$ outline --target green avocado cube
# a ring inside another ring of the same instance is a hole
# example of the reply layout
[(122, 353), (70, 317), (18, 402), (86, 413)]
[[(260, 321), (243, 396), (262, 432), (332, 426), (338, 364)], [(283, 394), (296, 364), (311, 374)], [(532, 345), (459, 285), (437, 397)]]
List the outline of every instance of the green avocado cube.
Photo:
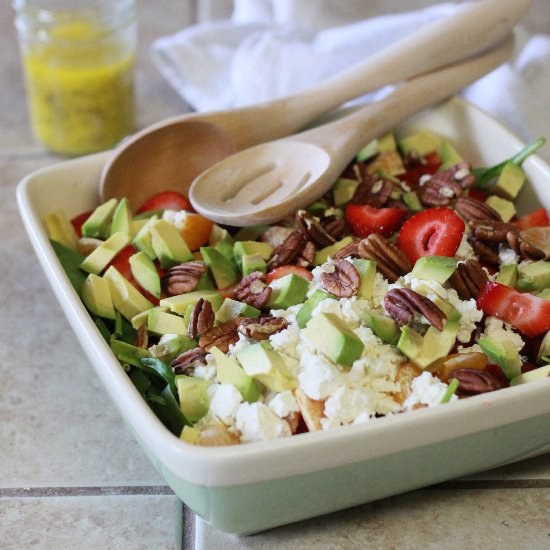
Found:
[(129, 261), (132, 275), (140, 286), (156, 298), (160, 298), (161, 286), (160, 277), (155, 265), (146, 253), (140, 251), (130, 257)]
[(116, 233), (110, 237), (89, 254), (80, 265), (81, 269), (89, 273), (100, 274), (113, 259), (123, 248), (129, 244), (129, 238), (128, 234), (120, 232), (121, 233)]
[(230, 234), (228, 230), (223, 228), (216, 224), (213, 224), (208, 241), (210, 246), (214, 246), (220, 241), (224, 241), (233, 242), (233, 238)]
[(433, 280), (443, 285), (456, 270), (457, 262), (455, 258), (443, 256), (423, 256), (417, 260), (411, 273), (414, 278), (425, 280)]
[(292, 273), (274, 281), (269, 286), (273, 289), (267, 305), (272, 309), (286, 309), (291, 306), (301, 303), (305, 300), (309, 287), (309, 281), (303, 277)]
[(393, 319), (370, 311), (365, 311), (363, 314), (363, 319), (365, 323), (374, 333), (377, 336), (382, 340), (387, 343), (395, 346), (400, 338), (401, 331)]
[(115, 320), (115, 312), (112, 300), (110, 288), (108, 281), (94, 274), (89, 274), (84, 283), (81, 290), (81, 296), (82, 300), (89, 311), (98, 316)]
[(334, 205), (338, 207), (348, 203), (354, 195), (355, 191), (359, 184), (359, 180), (348, 178), (338, 178), (332, 188)]
[(223, 300), (221, 296), (218, 292), (210, 290), (202, 290), (200, 291), (194, 291), (184, 294), (161, 299), (160, 304), (161, 307), (166, 307), (171, 311), (179, 315), (184, 315), (188, 306), (192, 305), (193, 306), (202, 298), (209, 301), (211, 303), (214, 313), (218, 310), (222, 304)]
[(496, 282), (510, 287), (515, 288), (517, 283), (518, 277), (518, 264), (513, 263), (501, 266), (495, 280)]
[(318, 251), (317, 252), (314, 261), (314, 265), (319, 266), (326, 262), (329, 257), (333, 257), (339, 250), (352, 243), (354, 239), (350, 236), (348, 236)]
[(261, 394), (260, 388), (254, 379), (248, 375), (235, 358), (230, 357), (214, 346), (208, 350), (214, 357), (217, 367), (217, 375), (218, 381), (222, 384), (230, 384), (236, 387), (241, 394), (243, 400), (251, 403), (257, 401)]
[(360, 285), (357, 294), (359, 298), (368, 299), (372, 298), (376, 274), (376, 262), (372, 260), (360, 259), (353, 259), (353, 264), (360, 276)]
[(188, 336), (179, 334), (167, 334), (162, 335), (158, 343), (148, 347), (151, 357), (159, 359), (169, 364), (180, 354), (191, 349), (194, 349), (197, 345), (196, 341)]
[(154, 224), (158, 221), (159, 217), (155, 215), (150, 218), (146, 220), (139, 230), (137, 231), (133, 240), (132, 245), (140, 251), (142, 251), (148, 255), (152, 260), (156, 259), (157, 257), (152, 245), (152, 238), (151, 229)]
[(207, 390), (208, 383), (203, 379), (182, 375), (176, 375), (175, 380), (178, 394), (180, 409), (186, 419), (192, 422), (196, 422), (208, 412), (209, 406), (209, 400)]
[(164, 311), (160, 308), (151, 308), (149, 312), (147, 320), (147, 327), (150, 332), (157, 335), (174, 334), (178, 334), (184, 336), (188, 334), (186, 324), (183, 317)]
[(519, 192), (523, 186), (526, 180), (526, 175), (522, 168), (512, 162), (506, 163), (499, 176), (495, 184), (492, 188), (492, 193), (510, 201), (515, 200)]
[(463, 162), (463, 158), (449, 141), (445, 139), (441, 139), (441, 142), (439, 148), (439, 153), (442, 163), (438, 170), (439, 171), (443, 171), (462, 162)]
[(491, 338), (479, 338), (478, 344), (482, 350), (492, 363), (497, 364), (502, 370), (505, 376), (510, 380), (521, 374), (522, 361), (518, 352), (513, 343), (509, 340), (503, 339), (499, 340)]
[(335, 297), (331, 294), (317, 288), (313, 293), (304, 303), (298, 312), (296, 316), (296, 320), (299, 328), (305, 328), (305, 327), (311, 318), (313, 312), (319, 303), (326, 299), (335, 299)]
[(142, 367), (141, 359), (150, 357), (148, 350), (138, 347), (123, 341), (112, 339), (110, 345), (112, 351), (119, 361), (138, 367)]
[(110, 236), (118, 232), (122, 232), (128, 234), (131, 239), (134, 229), (132, 215), (128, 199), (126, 198), (121, 199), (116, 208), (113, 215), (110, 231)]
[(151, 234), (151, 243), (155, 254), (159, 261), (162, 268), (165, 269), (194, 259), (193, 255), (186, 243), (180, 232), (175, 225), (163, 219), (159, 219), (153, 223), (150, 228)]
[(108, 228), (118, 203), (117, 199), (113, 198), (96, 207), (96, 208), (83, 224), (81, 229), (83, 237), (104, 238), (109, 236)]
[(549, 288), (545, 288), (547, 289), (544, 289), (536, 295), (538, 297), (545, 300), (550, 300), (550, 290)]
[(491, 207), (499, 213), (501, 217), (504, 222), (509, 222), (516, 214), (516, 209), (514, 203), (508, 200), (495, 195), (490, 195), (485, 202), (487, 205)]
[(217, 288), (224, 289), (236, 283), (239, 279), (239, 275), (238, 270), (234, 261), (231, 246), (231, 260), (214, 247), (201, 247), (200, 250), (203, 260), (208, 267), (215, 281)]
[(523, 263), (518, 266), (518, 279), (516, 285), (517, 289), (521, 291), (539, 291), (544, 289), (550, 287), (550, 261), (541, 260), (525, 264)]
[(242, 257), (249, 255), (258, 255), (265, 261), (269, 260), (273, 250), (273, 247), (268, 243), (253, 241), (238, 241), (234, 243), (233, 249), (233, 253), (237, 266), (242, 270)]
[(419, 212), (423, 210), (423, 206), (416, 192), (414, 191), (411, 191), (403, 193), (402, 198), (408, 208), (414, 213)]
[(265, 273), (267, 270), (267, 265), (266, 261), (262, 258), (260, 254), (249, 254), (241, 257), (242, 274), (243, 278), (249, 275), (254, 272), (261, 272)]
[(435, 151), (438, 151), (441, 143), (441, 137), (430, 131), (425, 129), (409, 135), (399, 141), (399, 147), (404, 155), (405, 154), (414, 151), (420, 155), (424, 156)]
[(321, 313), (311, 319), (303, 330), (304, 337), (318, 350), (324, 354), (335, 363), (348, 367), (356, 360), (360, 358), (364, 349), (364, 345), (356, 334), (348, 328), (344, 321), (334, 314), (330, 313)]
[(226, 298), (216, 313), (215, 320), (221, 324), (237, 317), (249, 317), (256, 318), (260, 316), (261, 312), (260, 310), (249, 305), (243, 302), (237, 301), (230, 298)]
[(57, 210), (46, 215), (43, 220), (49, 239), (56, 241), (72, 251), (76, 251), (78, 243), (78, 236), (74, 228), (65, 212), (61, 210)]

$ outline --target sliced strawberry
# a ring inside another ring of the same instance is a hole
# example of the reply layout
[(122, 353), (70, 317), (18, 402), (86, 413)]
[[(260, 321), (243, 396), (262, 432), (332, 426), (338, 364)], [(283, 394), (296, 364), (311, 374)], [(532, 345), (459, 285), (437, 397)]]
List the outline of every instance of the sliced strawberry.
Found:
[(398, 177), (413, 189), (417, 187), (420, 177), (427, 174), (431, 175), (435, 173), (441, 165), (441, 159), (439, 154), (435, 151), (427, 154), (424, 158), (425, 163), (419, 163), (407, 167), (406, 173)]
[(313, 280), (313, 275), (309, 270), (304, 267), (293, 265), (283, 265), (274, 269), (268, 273), (266, 281), (268, 285), (273, 281), (280, 278), (290, 274), (294, 274), (302, 277), (308, 280)]
[(92, 214), (93, 210), (82, 213), (76, 216), (70, 220), (79, 238), (82, 237), (82, 226), (84, 223), (89, 217)]
[(550, 225), (550, 223), (547, 212), (545, 208), (541, 208), (528, 214), (522, 216), (513, 223), (517, 226), (519, 230), (522, 230), (534, 227), (546, 227)]
[(161, 210), (193, 210), (191, 203), (184, 195), (174, 191), (163, 191), (150, 198), (137, 210), (137, 214), (148, 211)]
[(536, 336), (550, 330), (550, 301), (542, 299), (528, 293), (521, 293), (507, 286), (494, 282), (487, 282), (479, 294), (477, 300), (477, 305), (485, 314), (495, 316), (508, 323), (527, 336)]
[(471, 189), (468, 193), (468, 197), (477, 200), (481, 202), (485, 202), (489, 195), (483, 191), (482, 191), (478, 189)]
[(388, 236), (398, 230), (407, 213), (405, 209), (392, 207), (384, 208), (378, 208), (368, 205), (363, 205), (347, 204), (345, 212), (345, 217), (351, 232), (357, 236), (364, 238), (371, 234), (376, 233), (380, 234), (384, 236)]
[[(106, 269), (111, 266), (115, 267), (121, 274), (125, 278), (154, 305), (158, 305), (160, 300), (149, 293), (149, 292), (142, 288), (132, 275), (129, 258), (138, 251), (132, 245), (128, 245), (119, 252), (108, 265)], [(162, 276), (162, 272), (157, 265), (157, 271), (159, 271), (159, 276)]]
[(454, 256), (461, 242), (465, 227), (464, 221), (453, 211), (448, 208), (429, 208), (414, 215), (404, 223), (397, 237), (397, 243), (399, 247), (406, 255), (412, 265), (422, 256)]

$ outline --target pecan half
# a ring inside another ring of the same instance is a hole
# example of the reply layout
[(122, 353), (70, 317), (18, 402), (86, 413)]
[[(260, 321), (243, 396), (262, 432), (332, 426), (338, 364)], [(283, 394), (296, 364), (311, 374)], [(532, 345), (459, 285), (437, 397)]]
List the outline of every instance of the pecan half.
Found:
[(147, 324), (143, 323), (137, 330), (135, 341), (135, 346), (143, 349), (148, 349), (148, 344), (149, 338)]
[(502, 222), (502, 218), (498, 212), (490, 206), (485, 203), (469, 197), (461, 197), (456, 200), (455, 208), (459, 215), (467, 221), (467, 222), (489, 220)]
[(173, 296), (183, 294), (190, 292), (196, 288), (199, 282), (201, 276), (207, 269), (204, 263), (197, 261), (191, 261), (170, 268), (166, 272), (162, 279), (163, 286), (166, 292), (169, 296)]
[(418, 197), (424, 205), (431, 206), (448, 206), (457, 198), (462, 194), (463, 190), (468, 188), (474, 183), (474, 178), (470, 171), (470, 165), (466, 163), (460, 163), (440, 172), (437, 172), (430, 177), (425, 184), (419, 187), (417, 191)]
[(346, 224), (345, 220), (334, 215), (331, 215), (320, 218), (320, 222), (326, 232), (335, 240), (339, 239), (343, 237), (346, 231)]
[(295, 265), (303, 267), (308, 267), (313, 264), (316, 254), (316, 248), (314, 243), (310, 241), (305, 241), (303, 246), (299, 253), (294, 260)]
[(237, 328), (244, 318), (242, 317), (237, 317), (217, 326), (213, 327), (203, 334), (201, 336), (199, 340), (199, 346), (207, 350), (214, 346), (215, 346), (226, 354), (229, 350), (229, 346), (235, 344), (239, 339), (239, 334)]
[(191, 338), (195, 338), (211, 329), (214, 324), (215, 318), (211, 303), (207, 300), (200, 298), (195, 305), (192, 311), (188, 327), (188, 333)]
[(234, 290), (234, 295), (236, 299), (258, 309), (261, 309), (265, 307), (271, 295), (272, 291), (271, 287), (267, 286), (266, 281), (266, 274), (259, 271), (255, 271), (240, 281)]
[(359, 242), (360, 241), (356, 240), (345, 246), (340, 249), (334, 254), (333, 259), (343, 259), (347, 257), (360, 257), (359, 250)]
[(329, 267), (329, 268), (320, 275), (320, 283), (323, 289), (337, 297), (342, 298), (348, 298), (357, 294), (360, 286), (360, 276), (355, 267), (348, 260), (335, 260)]
[(470, 368), (456, 368), (451, 373), (451, 377), (456, 378), (459, 382), (457, 390), (458, 395), (466, 396), (479, 394), (497, 390), (503, 387), (502, 383), (493, 375), (487, 371)]
[(455, 289), (462, 300), (468, 300), (476, 297), (481, 290), (489, 280), (487, 274), (477, 260), (469, 259), (463, 262), (459, 262), (456, 269), (449, 279), (450, 285)]
[(244, 318), (238, 326), (238, 331), (248, 337), (258, 340), (267, 340), (272, 335), (285, 329), (288, 325), (288, 321), (281, 317), (266, 316), (258, 318)]
[(335, 239), (327, 232), (318, 219), (314, 217), (305, 210), (298, 210), (295, 215), (295, 220), (298, 228), (305, 240), (311, 241), (320, 247), (325, 247), (335, 242)]
[(172, 369), (175, 374), (183, 374), (198, 365), (206, 365), (206, 359), (207, 351), (199, 346), (195, 348), (184, 352), (174, 359), (171, 364)]
[(379, 234), (372, 234), (360, 241), (358, 245), (359, 256), (364, 259), (368, 259), (376, 261), (377, 270), (390, 282), (394, 282), (401, 276), (411, 271), (412, 267), (404, 253), (395, 245), (383, 236)]
[(398, 326), (411, 325), (414, 323), (414, 317), (415, 313), (421, 314), (430, 324), (440, 331), (443, 329), (446, 316), (442, 310), (429, 299), (412, 290), (403, 288), (389, 290), (384, 299), (384, 306), (389, 315), (394, 319)]
[(545, 252), (523, 238), (519, 232), (514, 232), (507, 235), (507, 240), (510, 247), (519, 255), (522, 260), (540, 260), (546, 258), (546, 254)]
[(283, 265), (293, 264), (295, 260), (299, 257), (305, 245), (305, 239), (300, 231), (292, 231), (279, 246), (275, 247), (268, 263), (268, 267), (270, 270)]
[(369, 205), (378, 208), (385, 206), (391, 195), (393, 188), (393, 183), (389, 180), (381, 178), (373, 174), (368, 174), (363, 176), (361, 183), (357, 187), (350, 201), (350, 204)]

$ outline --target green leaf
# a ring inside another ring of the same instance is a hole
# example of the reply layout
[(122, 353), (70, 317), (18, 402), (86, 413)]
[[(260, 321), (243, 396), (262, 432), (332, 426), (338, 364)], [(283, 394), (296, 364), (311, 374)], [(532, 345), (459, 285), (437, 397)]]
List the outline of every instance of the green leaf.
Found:
[(169, 385), (167, 385), (163, 390), (159, 396), (148, 392), (147, 397), (151, 407), (163, 423), (174, 435), (179, 436), (182, 430), (185, 425), (191, 425), (182, 412), (176, 399)]
[(51, 245), (67, 276), (76, 292), (80, 295), (81, 290), (87, 275), (80, 269), (80, 265), (85, 258), (86, 257), (68, 248), (54, 240), (50, 240)]
[(480, 168), (475, 168), (471, 171), (475, 178), (474, 187), (484, 190), (490, 189), (493, 180), (498, 177), (507, 163), (510, 162), (519, 166), (531, 155), (533, 154), (546, 143), (546, 139), (541, 137), (526, 146), (520, 151), (510, 158), (492, 167)]
[(142, 358), (141, 360), (142, 368), (152, 374), (159, 376), (168, 384), (174, 395), (177, 395), (177, 390), (175, 382), (175, 376), (171, 368), (168, 364), (164, 362), (159, 359), (153, 358)]

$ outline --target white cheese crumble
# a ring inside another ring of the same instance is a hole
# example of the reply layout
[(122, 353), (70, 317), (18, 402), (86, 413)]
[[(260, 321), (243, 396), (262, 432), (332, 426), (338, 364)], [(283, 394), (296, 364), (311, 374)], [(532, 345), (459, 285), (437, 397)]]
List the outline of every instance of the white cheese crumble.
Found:
[(513, 249), (505, 245), (501, 244), (499, 247), (499, 252), (498, 254), (500, 266), (518, 263), (519, 257)]
[(473, 249), (467, 240), (467, 236), (465, 233), (462, 238), (461, 242), (455, 254), (455, 257), (460, 260), (464, 260), (473, 259), (478, 260), (478, 256), (475, 253)]
[(286, 421), (278, 417), (272, 409), (263, 403), (258, 402), (252, 403), (244, 402), (239, 407), (236, 413), (236, 421), (235, 426), (241, 433), (241, 440), (244, 442), (260, 441), (286, 437), (291, 435), (290, 427)]
[(299, 407), (292, 391), (288, 390), (277, 394), (268, 402), (268, 405), (279, 418), (284, 418), (293, 413), (299, 411)]
[[(415, 405), (420, 404), (426, 405), (430, 407), (436, 406), (440, 404), (447, 391), (448, 385), (442, 382), (428, 371), (424, 371), (421, 375), (413, 379), (412, 384), (412, 392), (406, 400), (403, 407), (407, 410), (413, 409)], [(457, 395), (452, 395), (450, 400), (453, 401), (457, 399)]]
[(308, 349), (303, 349), (300, 355), (300, 367), (298, 375), (299, 385), (306, 395), (312, 399), (317, 400), (324, 400), (334, 393), (340, 385), (342, 374), (336, 365), (335, 365), (322, 354), (313, 352)]
[(184, 210), (172, 210), (168, 209), (163, 211), (162, 219), (167, 221), (175, 225), (178, 230), (180, 230), (184, 227), (185, 221), (187, 214)]
[(228, 426), (234, 424), (235, 416), (242, 401), (242, 397), (239, 391), (231, 384), (216, 384), (212, 386), (215, 390), (210, 402), (210, 412), (219, 418), (222, 422)]

